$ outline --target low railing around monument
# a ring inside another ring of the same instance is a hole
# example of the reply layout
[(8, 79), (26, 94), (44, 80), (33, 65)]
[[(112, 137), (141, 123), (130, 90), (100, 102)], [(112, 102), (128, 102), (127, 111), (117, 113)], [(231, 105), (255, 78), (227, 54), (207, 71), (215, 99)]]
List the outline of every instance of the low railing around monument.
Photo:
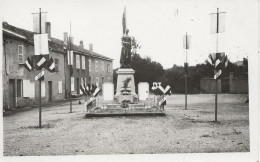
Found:
[[(92, 114), (90, 113), (102, 112), (102, 110), (111, 111), (118, 111), (118, 113), (123, 112), (121, 113), (126, 113), (131, 111), (140, 110), (148, 111), (152, 109), (156, 112), (160, 112), (164, 111), (163, 107), (158, 105), (158, 101), (157, 103), (155, 99), (146, 100), (144, 101), (140, 101), (136, 103), (130, 103), (126, 105), (128, 106), (123, 106), (122, 103), (120, 103), (116, 101), (104, 101), (102, 96), (100, 95), (98, 95), (92, 103), (92, 104), (88, 106), (84, 106), (86, 107), (86, 112)], [(85, 101), (89, 99), (90, 98), (86, 98)]]

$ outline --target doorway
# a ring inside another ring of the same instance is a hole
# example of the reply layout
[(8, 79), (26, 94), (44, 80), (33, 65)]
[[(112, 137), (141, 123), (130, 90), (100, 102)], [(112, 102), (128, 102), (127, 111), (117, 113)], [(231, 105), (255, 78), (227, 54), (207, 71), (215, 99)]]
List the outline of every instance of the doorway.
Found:
[(8, 87), (9, 91), (9, 109), (14, 108), (16, 107), (15, 98), (15, 80), (13, 79), (9, 79), (9, 89)]
[(48, 81), (48, 89), (49, 95), (47, 96), (49, 96), (48, 100), (49, 102), (52, 101), (52, 81)]

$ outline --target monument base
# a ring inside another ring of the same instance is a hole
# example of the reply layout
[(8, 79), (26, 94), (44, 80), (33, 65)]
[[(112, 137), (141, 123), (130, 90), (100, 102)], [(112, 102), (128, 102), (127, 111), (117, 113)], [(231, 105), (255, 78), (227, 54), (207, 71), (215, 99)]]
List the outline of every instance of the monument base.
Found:
[[(131, 102), (132, 103), (134, 102), (138, 102), (138, 96), (135, 91), (135, 82), (134, 77), (135, 71), (131, 68), (121, 68), (123, 69), (118, 69), (116, 73), (117, 73), (118, 77), (117, 78), (117, 86), (116, 90), (115, 99), (120, 103), (125, 100), (127, 100)], [(127, 86), (127, 90), (130, 91), (129, 94), (125, 95), (122, 94), (122, 90), (125, 90), (123, 86), (124, 86), (124, 81), (129, 78), (131, 79), (128, 84)]]

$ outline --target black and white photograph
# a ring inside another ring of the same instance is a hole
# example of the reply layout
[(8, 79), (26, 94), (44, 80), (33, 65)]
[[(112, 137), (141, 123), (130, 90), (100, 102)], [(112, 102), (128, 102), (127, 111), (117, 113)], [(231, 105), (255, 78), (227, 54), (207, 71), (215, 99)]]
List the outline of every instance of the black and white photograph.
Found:
[(260, 0), (96, 0), (0, 0), (1, 33), (1, 85), (1, 97), (2, 113), (0, 125), (2, 142), (0, 152), (2, 161), (135, 161), (159, 161), (242, 162), (259, 162), (259, 149), (260, 53)]

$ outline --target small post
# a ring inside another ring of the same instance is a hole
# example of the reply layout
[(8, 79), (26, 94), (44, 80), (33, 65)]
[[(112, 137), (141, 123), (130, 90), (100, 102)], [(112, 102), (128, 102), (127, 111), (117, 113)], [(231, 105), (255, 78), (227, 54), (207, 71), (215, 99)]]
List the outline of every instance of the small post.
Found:
[[(39, 128), (41, 128), (41, 79), (39, 79)], [(41, 7), (39, 10), (39, 32), (41, 35)]]
[(39, 79), (39, 128), (41, 128), (41, 79)]
[(216, 79), (215, 86), (215, 122), (217, 122), (217, 104), (218, 90), (218, 79)]
[(69, 75), (70, 79), (69, 77), (70, 83), (69, 81), (70, 85), (69, 88), (70, 86), (69, 92), (70, 106), (70, 113), (72, 113), (72, 107), (71, 92), (71, 76), (72, 76), (71, 72), (73, 67), (72, 67), (71, 52), (71, 21), (70, 24), (70, 30), (69, 45), (69, 53), (68, 57), (69, 61)]

